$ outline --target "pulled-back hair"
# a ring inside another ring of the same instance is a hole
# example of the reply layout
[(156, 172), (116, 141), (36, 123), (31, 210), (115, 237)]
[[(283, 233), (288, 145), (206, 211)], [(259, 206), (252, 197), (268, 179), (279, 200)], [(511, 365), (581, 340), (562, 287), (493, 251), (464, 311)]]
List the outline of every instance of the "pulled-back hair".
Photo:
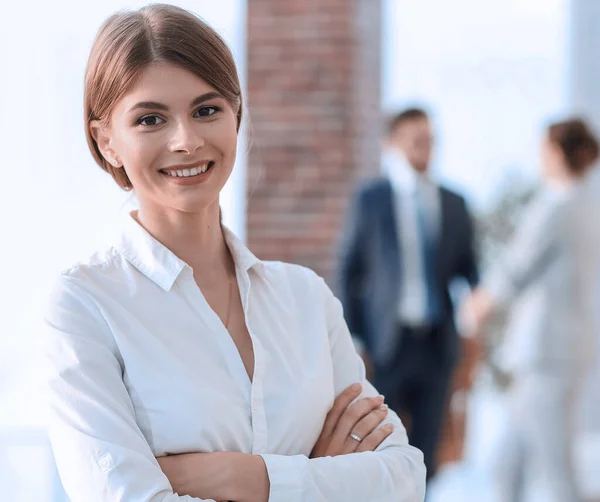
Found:
[(551, 124), (548, 128), (548, 137), (551, 143), (559, 147), (565, 157), (567, 166), (571, 173), (578, 176), (584, 174), (591, 165), (597, 160), (599, 153), (599, 146), (596, 138), (585, 121), (577, 118)]

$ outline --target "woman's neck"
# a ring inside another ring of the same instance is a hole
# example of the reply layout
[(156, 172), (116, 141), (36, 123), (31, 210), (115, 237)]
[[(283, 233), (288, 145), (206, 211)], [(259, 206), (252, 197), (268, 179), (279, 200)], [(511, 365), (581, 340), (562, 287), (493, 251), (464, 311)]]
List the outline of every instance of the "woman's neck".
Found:
[(233, 269), (233, 265), (220, 223), (220, 209), (217, 201), (200, 212), (193, 213), (176, 210), (167, 210), (163, 207), (156, 208), (150, 205), (141, 205), (135, 219), (155, 238), (168, 248), (178, 257), (192, 267), (196, 278), (201, 277), (204, 281), (211, 282), (222, 279), (224, 273), (229, 275)]
[(547, 177), (546, 181), (548, 185), (559, 190), (564, 191), (568, 190), (576, 183), (576, 178), (570, 175), (566, 174), (558, 174)]

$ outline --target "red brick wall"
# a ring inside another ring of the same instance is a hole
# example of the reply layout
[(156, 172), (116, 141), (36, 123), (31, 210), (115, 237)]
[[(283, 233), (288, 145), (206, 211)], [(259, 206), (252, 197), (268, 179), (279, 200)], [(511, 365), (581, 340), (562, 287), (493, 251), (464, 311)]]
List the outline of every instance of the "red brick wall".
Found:
[(326, 278), (331, 279), (335, 264), (336, 248), (350, 193), (359, 178), (378, 172), (378, 146), (380, 127), (380, 0), (248, 0), (248, 100), (251, 147), (248, 160), (248, 246), (262, 259), (274, 259), (307, 265)]

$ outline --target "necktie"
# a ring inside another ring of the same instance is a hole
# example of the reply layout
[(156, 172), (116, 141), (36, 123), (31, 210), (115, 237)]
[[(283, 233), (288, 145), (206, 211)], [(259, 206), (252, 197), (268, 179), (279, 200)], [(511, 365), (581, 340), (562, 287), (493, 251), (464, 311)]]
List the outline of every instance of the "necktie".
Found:
[(425, 196), (427, 187), (423, 186), (424, 182), (420, 182), (415, 192), (417, 213), (417, 223), (421, 245), (421, 249), (423, 260), (427, 297), (427, 318), (429, 322), (435, 323), (441, 320), (442, 314), (442, 306), (439, 286), (437, 278), (437, 265), (438, 241), (435, 229), (428, 215)]

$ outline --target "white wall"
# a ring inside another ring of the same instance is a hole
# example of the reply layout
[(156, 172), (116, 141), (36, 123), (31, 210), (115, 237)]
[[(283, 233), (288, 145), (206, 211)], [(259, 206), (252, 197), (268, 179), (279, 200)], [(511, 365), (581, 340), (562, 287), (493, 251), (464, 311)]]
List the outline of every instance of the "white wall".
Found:
[[(36, 386), (35, 350), (41, 315), (51, 284), (59, 271), (92, 250), (111, 226), (128, 197), (93, 161), (88, 151), (83, 131), (82, 88), (85, 63), (96, 31), (105, 18), (118, 9), (140, 7), (148, 2), (111, 0), (92, 2), (77, 0), (34, 0), (26, 2), (4, 2), (0, 19), (0, 161), (4, 176), (0, 189), (0, 229), (3, 239), (0, 247), (1, 313), (0, 344), (0, 484), (3, 488), (2, 500), (45, 502), (47, 480), (39, 470), (46, 464), (44, 453), (36, 450), (36, 434), (26, 432), (43, 424), (43, 412)], [(180, 0), (175, 3), (202, 16), (224, 36), (234, 53), (244, 81), (246, 35), (245, 31), (246, 3), (242, 0)], [(243, 238), (245, 233), (245, 145), (241, 143), (236, 168), (222, 200), (226, 224)], [(20, 426), (19, 438), (9, 428)], [(18, 447), (23, 442), (33, 443), (27, 447)]]
[(430, 104), (434, 112), (437, 130), (436, 173), (447, 183), (462, 189), (475, 205), (482, 208), (489, 204), (499, 182), (511, 168), (520, 171), (527, 177), (536, 176), (538, 167), (538, 137), (544, 122), (566, 109), (566, 55), (569, 0), (384, 0), (384, 50), (383, 107), (391, 111), (413, 102)]
[(569, 102), (574, 112), (585, 114), (593, 123), (597, 131), (600, 132), (600, 32), (598, 28), (600, 20), (600, 3), (596, 0), (571, 0), (570, 16), (571, 26), (569, 42), (569, 75), (568, 90)]

